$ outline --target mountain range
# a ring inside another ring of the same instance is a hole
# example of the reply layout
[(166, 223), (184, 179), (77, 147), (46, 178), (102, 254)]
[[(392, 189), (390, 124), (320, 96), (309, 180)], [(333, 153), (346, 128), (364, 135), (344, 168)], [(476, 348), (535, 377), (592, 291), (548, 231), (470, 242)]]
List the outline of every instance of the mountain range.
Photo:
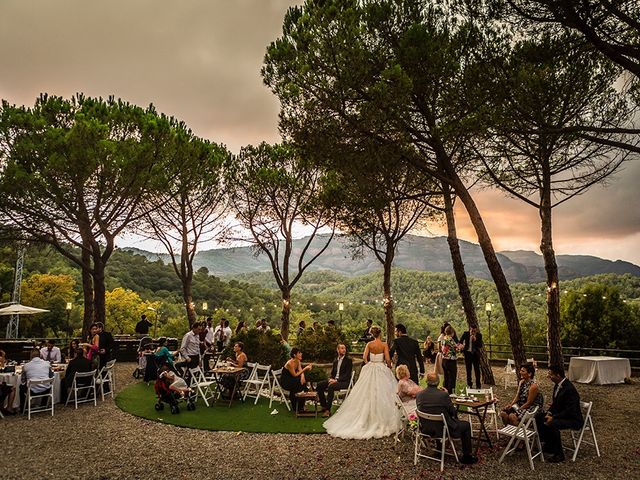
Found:
[[(408, 235), (400, 243), (397, 250), (394, 267), (420, 271), (443, 272), (452, 272), (452, 264), (446, 237), (428, 237)], [(254, 272), (270, 271), (271, 267), (265, 255), (255, 255), (252, 247), (234, 247), (199, 251), (194, 258), (194, 267), (198, 269), (204, 267), (213, 275), (225, 277)], [(309, 267), (310, 271), (327, 270), (350, 276), (355, 276), (381, 270), (381, 265), (373, 254), (367, 253), (354, 257), (347, 239), (343, 237), (336, 237), (322, 255)], [(629, 274), (640, 276), (640, 267), (629, 262), (619, 260), (613, 261), (586, 255), (557, 255), (556, 259), (558, 266), (560, 279), (565, 280), (603, 273)], [(546, 280), (542, 256), (532, 251), (517, 250), (498, 252), (498, 258), (510, 282), (536, 283)], [(467, 274), (473, 278), (491, 279), (480, 246), (471, 242), (460, 240), (460, 247)], [(152, 261), (159, 259), (166, 263), (170, 260), (167, 254), (154, 253), (134, 248), (126, 248), (126, 250), (143, 255)], [(320, 235), (312, 243), (307, 255), (311, 256), (321, 249), (328, 237)], [(296, 260), (306, 241), (305, 239), (294, 240), (293, 256)]]

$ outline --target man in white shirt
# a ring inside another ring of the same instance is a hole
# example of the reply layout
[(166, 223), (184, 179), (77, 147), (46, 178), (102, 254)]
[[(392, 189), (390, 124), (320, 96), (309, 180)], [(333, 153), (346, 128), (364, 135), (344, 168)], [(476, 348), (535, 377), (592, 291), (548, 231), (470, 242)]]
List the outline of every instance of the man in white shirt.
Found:
[(205, 343), (200, 341), (200, 333), (203, 327), (200, 322), (194, 322), (191, 330), (184, 335), (179, 352), (182, 356), (186, 358), (184, 361), (178, 362), (174, 365), (180, 376), (184, 378), (186, 374), (182, 367), (190, 368), (194, 368), (199, 365), (200, 357), (200, 345)]
[[(21, 411), (24, 411), (27, 391), (27, 382), (30, 380), (39, 380), (48, 379), (53, 377), (53, 373), (49, 362), (44, 360), (40, 356), (41, 352), (35, 348), (31, 354), (29, 362), (23, 366), (20, 389), (20, 405)], [(41, 385), (36, 385), (31, 388), (31, 392), (34, 394), (42, 394), (49, 391), (51, 389)]]
[(224, 332), (224, 339), (223, 343), (225, 348), (229, 346), (231, 342), (231, 338), (233, 333), (231, 327), (230, 329), (230, 324), (228, 320), (225, 320), (224, 325), (223, 334)]
[(263, 318), (260, 322), (260, 324), (261, 325), (257, 326), (257, 330), (262, 332), (263, 333), (269, 332), (271, 330), (268, 324), (267, 325), (267, 320)]
[(62, 363), (61, 351), (60, 351), (59, 347), (55, 346), (55, 342), (52, 340), (48, 340), (47, 345), (40, 350), (40, 358), (50, 363)]

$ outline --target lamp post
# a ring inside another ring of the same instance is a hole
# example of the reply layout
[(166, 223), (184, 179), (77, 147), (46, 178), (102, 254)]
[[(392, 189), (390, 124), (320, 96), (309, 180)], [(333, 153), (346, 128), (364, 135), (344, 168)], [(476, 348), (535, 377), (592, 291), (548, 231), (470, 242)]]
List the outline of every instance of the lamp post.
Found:
[(155, 339), (157, 338), (156, 334), (157, 332), (157, 328), (158, 318), (156, 310), (152, 307), (147, 307), (147, 311), (155, 312), (153, 313), (155, 314), (154, 329), (153, 338)]
[(71, 301), (66, 303), (67, 321), (66, 330), (66, 334), (67, 344), (70, 336), (70, 313), (72, 309), (73, 305)]
[(489, 343), (489, 358), (491, 361), (492, 353), (492, 341), (491, 326), (491, 322), (492, 304), (488, 302), (485, 305), (485, 311), (487, 315), (488, 319), (488, 323)]

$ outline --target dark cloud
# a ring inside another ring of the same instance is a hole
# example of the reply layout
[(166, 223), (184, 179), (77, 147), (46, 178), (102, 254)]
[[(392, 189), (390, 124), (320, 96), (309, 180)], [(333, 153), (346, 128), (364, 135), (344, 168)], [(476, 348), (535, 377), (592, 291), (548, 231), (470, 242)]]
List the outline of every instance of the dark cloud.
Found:
[[(184, 120), (198, 135), (226, 144), (234, 151), (249, 143), (278, 141), (277, 121), (278, 101), (262, 84), (260, 69), (267, 45), (280, 34), (283, 16), (289, 6), (301, 2), (292, 0), (111, 0), (103, 2), (88, 2), (84, 0), (1, 0), (0, 8), (0, 97), (19, 104), (31, 104), (40, 92), (69, 96), (79, 91), (94, 96), (114, 95), (140, 105), (154, 103), (160, 111)], [(596, 187), (558, 208), (554, 220), (555, 245), (558, 253), (590, 253), (609, 258), (622, 258), (639, 263), (640, 217), (637, 182), (640, 177), (640, 163), (635, 161), (610, 181), (609, 188)], [(537, 249), (539, 242), (539, 220), (536, 210), (495, 191), (476, 192), (476, 199), (498, 249)], [(459, 209), (458, 220), (461, 237), (474, 241), (476, 237), (463, 211)]]

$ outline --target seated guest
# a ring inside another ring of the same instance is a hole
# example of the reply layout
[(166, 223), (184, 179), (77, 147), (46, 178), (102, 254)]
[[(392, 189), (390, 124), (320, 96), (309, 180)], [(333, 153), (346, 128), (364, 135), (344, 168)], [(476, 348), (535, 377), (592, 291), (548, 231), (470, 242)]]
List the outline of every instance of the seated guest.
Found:
[(40, 355), (41, 359), (47, 361), (51, 363), (61, 363), (62, 361), (61, 352), (59, 347), (55, 346), (54, 340), (50, 339), (47, 343), (46, 347), (42, 348), (40, 351)]
[[(67, 367), (63, 384), (63, 389), (64, 387), (62, 398), (66, 399), (69, 391), (71, 390), (76, 371), (77, 372), (81, 373), (93, 371), (93, 367), (92, 362), (86, 357), (88, 350), (78, 347), (75, 351)], [(91, 380), (90, 378), (83, 378), (78, 380), (77, 386), (80, 387), (90, 384)]]
[(8, 360), (7, 360), (5, 351), (1, 349), (0, 350), (0, 369), (4, 369), (7, 364)]
[[(429, 373), (427, 376), (427, 388), (417, 393), (416, 398), (417, 410), (423, 413), (439, 415), (443, 413), (445, 417), (450, 435), (454, 438), (461, 438), (463, 454), (459, 461), (464, 464), (470, 464), (477, 463), (478, 459), (472, 453), (472, 448), (471, 427), (469, 422), (458, 420), (457, 415), (457, 411), (450, 398), (448, 392), (438, 388), (439, 380), (439, 376), (435, 373)], [(442, 433), (442, 423), (438, 422), (426, 421), (420, 418), (420, 430), (425, 434), (435, 437), (441, 437)], [(440, 446), (445, 449), (445, 444)]]
[(403, 364), (396, 367), (396, 377), (398, 378), (397, 393), (400, 399), (408, 412), (412, 412), (416, 410), (416, 395), (424, 389), (416, 384), (410, 377), (409, 368)]
[(373, 336), (370, 331), (372, 327), (373, 321), (369, 318), (366, 322), (366, 327), (362, 335), (359, 339), (360, 342), (367, 342), (372, 341), (374, 337)]
[(233, 366), (239, 368), (243, 368), (243, 371), (239, 375), (231, 374), (226, 374), (222, 375), (220, 382), (226, 390), (225, 395), (224, 396), (228, 397), (232, 394), (234, 386), (237, 386), (242, 380), (246, 380), (249, 376), (250, 373), (246, 367), (246, 363), (248, 362), (248, 358), (244, 350), (244, 346), (243, 342), (236, 342), (233, 347), (235, 355), (235, 359), (227, 357), (226, 361), (230, 363)]
[(167, 365), (169, 366), (169, 369), (174, 370), (174, 356), (169, 350), (166, 345), (167, 340), (165, 336), (158, 339), (158, 346), (155, 352), (155, 359), (158, 366)]
[(317, 384), (317, 391), (320, 403), (323, 410), (323, 417), (330, 417), (330, 412), (336, 390), (337, 391), (348, 388), (351, 379), (353, 362), (346, 354), (346, 346), (340, 343), (337, 347), (337, 358), (333, 361), (330, 379), (322, 381)]
[(534, 380), (535, 372), (534, 366), (530, 364), (525, 364), (520, 369), (520, 379), (517, 392), (512, 402), (506, 405), (500, 414), (504, 425), (513, 425), (517, 426), (526, 412), (533, 411), (535, 407), (538, 407), (538, 413), (542, 415), (543, 402), (543, 396)]
[(282, 387), (290, 392), (290, 400), (293, 412), (304, 411), (304, 400), (296, 398), (295, 394), (304, 391), (306, 387), (306, 381), (304, 373), (312, 368), (312, 364), (302, 367), (302, 352), (297, 348), (293, 348), (290, 354), (291, 359), (284, 364), (280, 383)]
[[(22, 382), (20, 386), (20, 408), (23, 412), (25, 404), (27, 392), (27, 382), (30, 380), (41, 380), (50, 378), (54, 375), (49, 362), (44, 360), (40, 356), (41, 352), (37, 349), (34, 349), (31, 354), (29, 362), (23, 366), (22, 375)], [(49, 392), (51, 388), (41, 385), (36, 385), (31, 389), (31, 393), (40, 395)]]
[(67, 362), (74, 358), (76, 349), (79, 347), (79, 341), (76, 339), (72, 339), (67, 349), (66, 356)]
[(10, 385), (3, 381), (0, 384), (0, 411), (4, 415), (14, 415), (17, 413), (14, 409), (13, 406), (15, 399), (15, 387), (12, 385)]
[(536, 418), (537, 425), (541, 440), (544, 444), (543, 451), (551, 456), (545, 458), (551, 463), (561, 462), (565, 460), (561, 439), (560, 429), (580, 429), (583, 425), (583, 418), (580, 403), (580, 397), (575, 387), (565, 376), (563, 365), (550, 365), (548, 372), (548, 377), (554, 384), (552, 401), (544, 418), (540, 417)]

